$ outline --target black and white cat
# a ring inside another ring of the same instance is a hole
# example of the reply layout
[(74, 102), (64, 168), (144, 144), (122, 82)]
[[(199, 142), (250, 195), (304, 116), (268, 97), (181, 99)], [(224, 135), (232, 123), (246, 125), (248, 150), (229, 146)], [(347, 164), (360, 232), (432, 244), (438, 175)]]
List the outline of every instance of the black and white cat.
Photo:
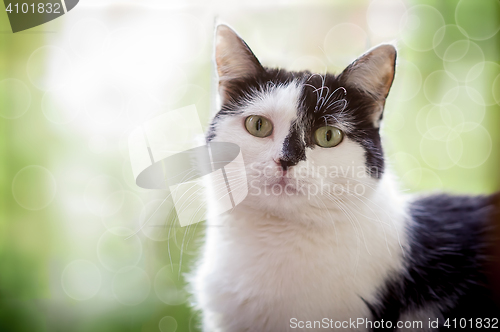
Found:
[(448, 318), (481, 318), (493, 325), (498, 313), (486, 289), (487, 279), (481, 269), (486, 257), (484, 236), (492, 197), (455, 197), (444, 195), (413, 197), (399, 193), (395, 182), (385, 165), (379, 130), (385, 102), (395, 74), (396, 49), (390, 45), (381, 45), (358, 58), (339, 75), (289, 71), (263, 67), (243, 40), (226, 25), (219, 25), (216, 32), (216, 53), (221, 107), (212, 122), (206, 138), (210, 142), (231, 142), (240, 145), (246, 167), (249, 192), (245, 200), (229, 213), (208, 220), (205, 246), (201, 261), (192, 281), (194, 295), (203, 314), (203, 331), (308, 331), (340, 328), (344, 330), (370, 330), (379, 327), (405, 327), (400, 322), (411, 321), (413, 330), (433, 330), (437, 318), (441, 327)]

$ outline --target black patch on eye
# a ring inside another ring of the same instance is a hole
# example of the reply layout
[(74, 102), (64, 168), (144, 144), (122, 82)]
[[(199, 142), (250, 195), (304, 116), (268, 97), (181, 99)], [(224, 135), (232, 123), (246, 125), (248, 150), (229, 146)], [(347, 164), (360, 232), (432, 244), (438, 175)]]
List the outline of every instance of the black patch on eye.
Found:
[[(241, 109), (253, 99), (256, 92), (261, 92), (274, 86), (286, 85), (295, 80), (304, 83), (298, 111), (298, 118), (295, 124), (291, 126), (290, 132), (284, 143), (283, 150), (283, 160), (291, 165), (305, 159), (305, 147), (315, 148), (314, 133), (317, 128), (326, 125), (333, 125), (347, 121), (353, 130), (344, 134), (363, 148), (365, 152), (365, 164), (369, 175), (375, 178), (380, 178), (384, 170), (384, 159), (379, 130), (372, 121), (372, 115), (377, 105), (372, 97), (352, 86), (343, 85), (336, 75), (331, 74), (321, 75), (313, 74), (309, 71), (291, 72), (280, 69), (272, 69), (266, 68), (255, 76), (232, 80), (224, 83), (227, 97), (219, 112), (215, 116), (209, 127), (206, 137), (208, 143), (216, 137), (217, 125), (221, 118), (241, 114)], [(304, 143), (300, 137), (300, 130), (304, 130)]]
[(368, 174), (375, 178), (380, 178), (384, 170), (384, 159), (379, 130), (371, 120), (376, 104), (372, 97), (353, 87), (342, 85), (336, 76), (331, 74), (321, 75), (309, 75), (305, 79), (302, 97), (302, 105), (300, 117), (303, 126), (310, 129), (308, 146), (314, 147), (313, 136), (316, 129), (326, 125), (335, 126), (336, 123), (346, 123), (353, 128), (350, 132), (344, 133), (347, 137), (361, 145), (365, 151), (365, 164)]

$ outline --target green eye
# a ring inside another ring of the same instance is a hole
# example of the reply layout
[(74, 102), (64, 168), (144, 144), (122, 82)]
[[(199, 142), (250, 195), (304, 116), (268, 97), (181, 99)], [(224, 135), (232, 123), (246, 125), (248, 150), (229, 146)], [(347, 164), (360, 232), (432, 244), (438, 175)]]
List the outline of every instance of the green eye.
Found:
[(342, 131), (337, 128), (330, 126), (319, 127), (315, 132), (314, 137), (317, 145), (326, 148), (333, 147), (339, 144), (343, 140), (343, 135)]
[(271, 121), (261, 116), (256, 115), (252, 115), (247, 117), (245, 121), (245, 125), (248, 132), (254, 136), (263, 138), (271, 135), (273, 128)]

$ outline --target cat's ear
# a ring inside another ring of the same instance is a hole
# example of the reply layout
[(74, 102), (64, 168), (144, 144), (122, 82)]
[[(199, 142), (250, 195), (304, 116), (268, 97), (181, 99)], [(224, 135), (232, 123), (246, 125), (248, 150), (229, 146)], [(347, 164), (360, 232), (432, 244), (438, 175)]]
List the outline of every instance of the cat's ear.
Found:
[(388, 94), (394, 78), (395, 73), (396, 51), (394, 45), (383, 44), (369, 51), (357, 59), (352, 63), (340, 74), (339, 78), (341, 82), (359, 89), (373, 97), (377, 101), (384, 101)]
[(230, 91), (230, 81), (232, 80), (255, 76), (264, 71), (263, 67), (245, 42), (237, 35), (235, 31), (230, 28), (226, 25), (221, 24), (216, 27), (215, 52), (215, 57), (219, 79), (219, 89), (222, 99), (227, 98)]

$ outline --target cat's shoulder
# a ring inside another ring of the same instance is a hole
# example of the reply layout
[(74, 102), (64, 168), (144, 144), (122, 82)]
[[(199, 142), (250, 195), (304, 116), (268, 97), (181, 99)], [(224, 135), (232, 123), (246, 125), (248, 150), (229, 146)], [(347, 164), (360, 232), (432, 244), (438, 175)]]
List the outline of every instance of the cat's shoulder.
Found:
[[(414, 241), (422, 241), (427, 244), (425, 248), (429, 249), (433, 247), (433, 242), (437, 245), (479, 237), (484, 236), (489, 230), (496, 207), (495, 202), (499, 201), (500, 193), (489, 195), (470, 196), (466, 195), (453, 195), (440, 193), (417, 197), (410, 201), (409, 206), (409, 213), (412, 221), (409, 225), (409, 232)], [(466, 245), (468, 241), (462, 243)]]
[(487, 263), (490, 259), (491, 247), (491, 235), (500, 199), (500, 193), (490, 195), (476, 196), (437, 194), (415, 197), (409, 204), (409, 215), (411, 219), (407, 226), (408, 245), (405, 256), (405, 271), (391, 279), (385, 285), (380, 307), (375, 310), (377, 317), (395, 317), (413, 312), (418, 308), (433, 311), (438, 316), (445, 318), (467, 318), (488, 317), (499, 314), (498, 308), (493, 301), (486, 272)]

